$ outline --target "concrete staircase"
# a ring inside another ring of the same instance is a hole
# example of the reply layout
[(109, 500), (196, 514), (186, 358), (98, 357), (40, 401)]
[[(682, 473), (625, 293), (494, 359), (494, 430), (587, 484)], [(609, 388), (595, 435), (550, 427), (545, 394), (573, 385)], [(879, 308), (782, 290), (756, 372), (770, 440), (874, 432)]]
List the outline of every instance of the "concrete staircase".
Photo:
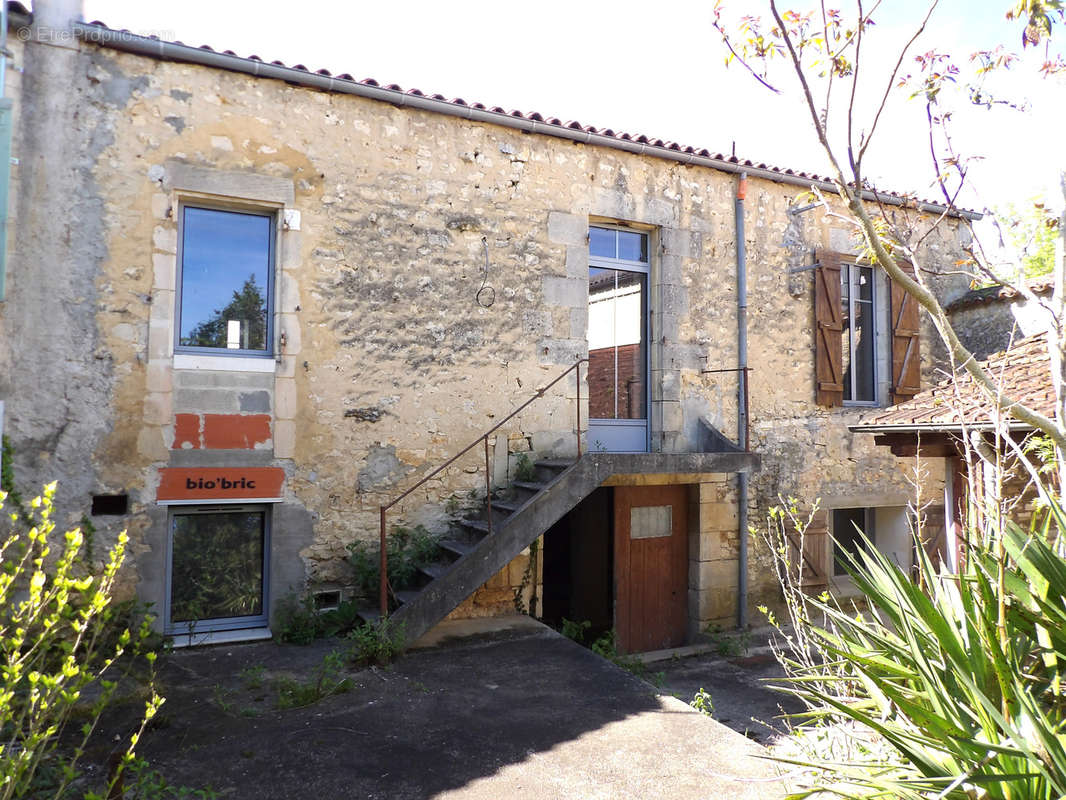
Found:
[[(676, 454), (629, 454), (589, 453), (577, 460), (543, 460), (535, 462), (536, 480), (513, 482), (510, 498), (492, 502), (493, 525), (490, 536), (484, 510), (480, 517), (462, 520), (442, 543), (445, 559), (422, 569), (423, 585), (394, 593), (399, 605), (391, 614), (391, 622), (403, 624), (407, 641), (411, 643), (439, 622), (606, 480), (617, 475), (664, 473), (674, 475), (715, 472), (729, 473), (750, 470), (758, 461), (751, 453), (731, 452)], [(361, 612), (365, 620), (377, 620), (377, 611)]]
[[(442, 552), (441, 559), (420, 569), (419, 587), (396, 591), (394, 596), (399, 605), (391, 614), (391, 622), (403, 625), (407, 640), (412, 642), (439, 622), (541, 535), (597, 486), (593, 484), (583, 491), (572, 485), (576, 465), (575, 461), (546, 459), (535, 462), (535, 479), (514, 481), (501, 499), (492, 500), (492, 536), (489, 532), (487, 504), (483, 504), (480, 511), (457, 522), (448, 536), (439, 542)], [(380, 615), (375, 611), (360, 612), (364, 619), (375, 620)]]

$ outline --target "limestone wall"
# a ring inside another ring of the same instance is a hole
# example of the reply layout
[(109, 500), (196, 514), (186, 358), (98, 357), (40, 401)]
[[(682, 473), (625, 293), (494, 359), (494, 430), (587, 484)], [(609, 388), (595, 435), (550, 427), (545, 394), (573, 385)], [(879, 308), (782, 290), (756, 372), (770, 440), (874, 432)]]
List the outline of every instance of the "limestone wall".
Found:
[[(31, 43), (25, 48), (19, 145), (29, 168), (51, 179), (21, 189), (10, 301), (0, 309), (0, 335), (30, 347), (0, 347), (1, 385), (25, 480), (62, 476), (73, 509), (101, 490), (129, 490), (143, 595), (161, 592), (166, 513), (154, 504), (160, 468), (240, 461), (284, 469), (284, 496), (276, 514), (283, 589), (346, 584), (345, 545), (378, 536), (378, 510), (587, 353), (588, 225), (597, 221), (631, 224), (651, 235), (651, 448), (681, 453), (697, 447), (701, 420), (736, 438), (736, 375), (703, 371), (736, 366), (736, 281), (733, 201), (737, 178), (731, 174), (197, 66), (157, 61), (87, 45), (54, 55)], [(812, 273), (788, 271), (812, 263), (815, 247), (856, 250), (847, 231), (819, 210), (792, 215), (801, 189), (752, 179), (746, 209), (749, 292), (752, 446), (764, 459), (752, 483), (752, 521), (780, 494), (812, 499), (832, 493), (894, 499), (909, 488), (902, 464), (846, 430), (864, 411), (814, 406)], [(178, 203), (217, 196), (276, 208), (287, 223), (279, 233), (277, 327), (284, 340), (272, 369), (250, 376), (220, 364), (183, 368), (172, 354)], [(732, 478), (721, 477), (699, 486), (700, 527), (692, 583), (696, 621), (723, 620), (735, 612), (736, 512)], [(572, 377), (496, 434), (490, 448), (490, 481), (506, 483), (519, 452), (563, 456), (575, 453), (575, 382)], [(429, 482), (391, 512), (390, 520), (441, 528), (456, 505), (485, 490), (484, 454), (479, 450)], [(248, 448), (207, 437), (210, 414), (229, 414), (251, 429)], [(958, 237), (950, 221), (924, 245), (932, 259), (949, 265), (959, 255)], [(771, 591), (762, 562), (755, 561), (751, 602)], [(509, 592), (526, 569), (522, 562), (488, 589)], [(38, 324), (39, 308), (56, 308), (48, 332)], [(936, 352), (928, 338), (923, 369), (931, 377)], [(11, 377), (33, 375), (27, 387)]]

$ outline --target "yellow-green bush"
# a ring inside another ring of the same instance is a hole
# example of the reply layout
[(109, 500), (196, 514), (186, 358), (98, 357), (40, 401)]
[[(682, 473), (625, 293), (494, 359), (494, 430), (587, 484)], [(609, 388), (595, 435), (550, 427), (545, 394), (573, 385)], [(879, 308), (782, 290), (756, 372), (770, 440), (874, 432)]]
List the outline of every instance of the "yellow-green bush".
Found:
[[(6, 531), (0, 534), (0, 800), (23, 797), (62, 797), (79, 774), (79, 761), (103, 711), (115, 693), (120, 670), (127, 670), (150, 634), (150, 620), (145, 619), (135, 633), (118, 624), (112, 602), (116, 576), (123, 563), (128, 539), (123, 531), (99, 575), (88, 574), (79, 557), (85, 540), (79, 528), (56, 535), (54, 517), (55, 482), (29, 503), (27, 514), (8, 513)], [(163, 701), (150, 686), (143, 720), (126, 745), (123, 766), (131, 761), (138, 738)], [(81, 722), (79, 731), (63, 733), (74, 718)], [(156, 654), (148, 652), (143, 655), (151, 666)], [(0, 491), (0, 510), (7, 495)]]

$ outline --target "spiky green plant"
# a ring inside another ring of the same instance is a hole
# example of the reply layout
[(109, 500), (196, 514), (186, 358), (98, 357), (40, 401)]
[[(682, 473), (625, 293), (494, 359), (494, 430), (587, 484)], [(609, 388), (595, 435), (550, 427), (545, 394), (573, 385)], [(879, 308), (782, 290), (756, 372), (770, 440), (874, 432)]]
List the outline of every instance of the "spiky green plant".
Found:
[(939, 574), (921, 548), (917, 548), (919, 577), (915, 580), (871, 546), (852, 559), (848, 570), (869, 601), (868, 613), (850, 613), (825, 600), (811, 599), (808, 618), (826, 621), (809, 629), (810, 639), (824, 656), (821, 665), (791, 660), (785, 689), (805, 701), (804, 724), (821, 730), (844, 723), (876, 745), (852, 750), (844, 757), (815, 751), (785, 760), (821, 771), (817, 785), (790, 796), (800, 799), (824, 790), (836, 796), (961, 800), (1048, 800), (1066, 795), (1066, 700), (1062, 681), (1066, 652), (1066, 546), (1052, 535), (1066, 524), (1061, 507), (1052, 502), (1043, 529), (1027, 532), (1007, 521), (999, 533), (970, 539), (974, 543), (958, 575)]

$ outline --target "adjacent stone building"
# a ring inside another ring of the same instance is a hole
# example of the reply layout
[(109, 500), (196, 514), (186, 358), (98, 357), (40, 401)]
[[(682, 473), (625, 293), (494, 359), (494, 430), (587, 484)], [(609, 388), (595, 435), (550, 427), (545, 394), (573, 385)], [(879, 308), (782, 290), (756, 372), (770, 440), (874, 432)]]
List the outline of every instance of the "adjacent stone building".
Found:
[[(383, 507), (432, 474), (388, 512), (386, 525), (446, 534), (493, 496), (494, 545), (469, 538), (451, 572), (410, 600), (414, 630), (448, 614), (492, 614), (521, 605), (550, 619), (583, 619), (618, 630), (623, 647), (635, 650), (677, 644), (713, 623), (728, 625), (776, 596), (774, 576), (744, 530), (782, 496), (821, 501), (818, 528), (826, 533), (862, 517), (877, 541), (907, 559), (907, 505), (915, 493), (909, 465), (847, 430), (868, 411), (913, 394), (937, 363), (930, 329), (901, 321), (899, 300), (878, 270), (863, 265), (853, 232), (802, 197), (824, 179), (676, 144), (263, 61), (70, 21), (75, 8), (38, 2), (35, 19), (14, 3), (6, 96), (14, 102), (14, 131), (6, 297), (0, 304), (0, 396), (20, 487), (59, 478), (64, 524), (90, 519), (100, 548), (127, 527), (135, 550), (127, 587), (156, 608), (164, 631), (209, 639), (263, 636), (281, 599), (310, 591), (326, 606), (358, 591), (348, 546), (378, 540)], [(927, 263), (948, 266), (960, 258), (967, 228), (951, 215), (922, 244)], [(883, 199), (920, 226), (939, 208)], [(817, 579), (835, 584), (829, 539), (821, 536)], [(565, 372), (565, 376), (481, 443), (477, 438)], [(936, 511), (943, 475), (920, 475), (918, 483)], [(478, 446), (439, 474), (433, 472), (470, 441)], [(944, 276), (938, 286), (946, 300), (966, 290)], [(746, 404), (737, 405), (744, 363), (750, 368)], [(746, 352), (737, 343), (745, 312)]]

